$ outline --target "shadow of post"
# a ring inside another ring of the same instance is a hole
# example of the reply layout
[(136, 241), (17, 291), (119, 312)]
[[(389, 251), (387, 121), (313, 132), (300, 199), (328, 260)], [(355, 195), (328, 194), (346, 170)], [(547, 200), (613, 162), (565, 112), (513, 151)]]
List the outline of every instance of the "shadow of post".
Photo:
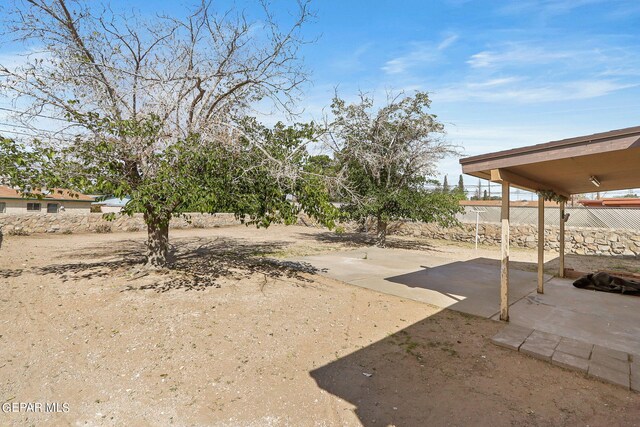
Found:
[[(385, 281), (429, 292), (424, 294), (425, 302), (433, 297), (433, 303), (439, 306), (489, 318), (499, 312), (500, 268), (500, 261), (488, 258), (476, 258), (464, 261), (455, 261), (435, 266), (424, 266), (419, 270), (390, 277), (385, 277)], [(535, 290), (537, 278), (535, 271), (535, 264), (524, 262), (511, 262), (509, 295), (511, 304)]]

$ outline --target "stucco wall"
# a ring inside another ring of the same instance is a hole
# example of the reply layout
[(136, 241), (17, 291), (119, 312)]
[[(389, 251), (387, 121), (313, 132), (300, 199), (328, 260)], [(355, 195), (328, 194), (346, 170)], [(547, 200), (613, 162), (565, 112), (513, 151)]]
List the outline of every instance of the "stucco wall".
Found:
[(117, 213), (121, 212), (122, 208), (123, 207), (117, 206), (107, 206), (101, 205), (100, 208), (101, 212), (104, 213)]
[[(60, 210), (57, 215), (89, 214), (90, 210), (91, 202), (67, 201), (32, 200), (24, 199), (0, 199), (0, 203), (5, 203), (5, 213), (0, 215), (9, 214), (7, 215), (26, 214), (32, 215), (45, 214), (47, 213), (47, 203), (56, 203), (60, 206), (64, 206), (64, 211)], [(38, 212), (33, 212), (27, 211), (27, 203), (40, 203), (42, 209)], [(48, 214), (52, 216), (57, 214)]]

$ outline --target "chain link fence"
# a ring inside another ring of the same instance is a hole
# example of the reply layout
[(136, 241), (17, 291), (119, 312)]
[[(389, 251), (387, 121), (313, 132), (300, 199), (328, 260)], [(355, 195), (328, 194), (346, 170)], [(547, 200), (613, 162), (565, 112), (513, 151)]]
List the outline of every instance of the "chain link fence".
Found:
[[(622, 208), (599, 208), (577, 207), (566, 207), (565, 212), (570, 214), (566, 227), (582, 227), (612, 229), (623, 229), (640, 230), (640, 209)], [(480, 223), (500, 223), (500, 214), (501, 208), (497, 206), (465, 206), (465, 212), (458, 215), (458, 220), (464, 223), (476, 223), (476, 211), (478, 211)], [(538, 207), (510, 207), (510, 223), (518, 225), (537, 225), (538, 215)], [(545, 207), (545, 225), (551, 226), (559, 224), (560, 217), (559, 208), (553, 207)]]

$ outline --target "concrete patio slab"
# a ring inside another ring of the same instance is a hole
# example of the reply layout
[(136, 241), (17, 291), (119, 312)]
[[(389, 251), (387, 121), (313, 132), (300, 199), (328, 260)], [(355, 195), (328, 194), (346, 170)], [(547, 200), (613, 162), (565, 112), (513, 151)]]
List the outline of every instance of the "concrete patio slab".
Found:
[(527, 338), (520, 348), (520, 351), (533, 357), (545, 360), (550, 361), (557, 345), (559, 344), (561, 337), (556, 335), (536, 330)]
[(591, 357), (591, 362), (612, 369), (624, 372), (629, 376), (629, 362), (626, 360), (622, 360), (600, 353), (596, 353), (595, 350)]
[(532, 329), (516, 325), (509, 325), (492, 338), (492, 341), (497, 345), (515, 350), (519, 350), (522, 344), (533, 331)]
[[(291, 260), (307, 262), (322, 270), (326, 276), (358, 286), (463, 312), (486, 317), (490, 317), (499, 312), (500, 263), (497, 259), (477, 258), (463, 261), (412, 250), (370, 247), (362, 249), (297, 258)], [(516, 302), (536, 289), (536, 272), (517, 269), (514, 265), (511, 270), (510, 285), (510, 300)]]
[(566, 337), (562, 337), (561, 341), (556, 348), (556, 351), (583, 359), (587, 360), (590, 358), (594, 345)]
[(572, 284), (572, 280), (554, 278), (545, 284), (545, 294), (532, 293), (510, 306), (510, 322), (519, 325), (567, 337), (625, 353), (640, 354), (640, 297), (592, 291), (575, 288)]
[(594, 345), (592, 359), (607, 358), (617, 359), (621, 361), (628, 362), (629, 355), (625, 352), (616, 350), (598, 345)]
[[(628, 389), (630, 386), (630, 378), (629, 371), (625, 372), (601, 365), (592, 361), (589, 365), (588, 374), (603, 381), (622, 386)], [(628, 370), (628, 364), (627, 367)]]
[(639, 361), (640, 356), (637, 356), (630, 365), (630, 386), (632, 390), (640, 392), (640, 359)]
[[(568, 369), (584, 372), (595, 378), (633, 390), (640, 391), (640, 356), (636, 356), (585, 343), (568, 338), (553, 334), (534, 330), (525, 339), (521, 346), (517, 344), (528, 329), (509, 325), (492, 338), (493, 343), (516, 350), (533, 357), (550, 362), (555, 365)], [(563, 349), (586, 356), (586, 358), (560, 351)]]
[[(628, 354), (640, 354), (640, 297), (591, 291), (572, 287), (572, 280), (554, 278), (546, 281), (544, 295), (535, 292), (537, 277), (532, 264), (512, 262), (510, 270), (510, 324), (520, 326), (527, 331), (545, 332), (565, 338), (558, 342), (543, 342), (534, 336), (530, 343), (522, 342), (517, 334), (512, 337), (498, 338), (496, 343), (511, 348), (517, 348), (536, 357), (552, 360), (554, 350), (559, 353), (555, 363), (573, 363), (579, 368), (584, 368), (584, 364), (569, 357), (594, 360), (594, 372), (601, 373), (602, 369), (621, 370), (623, 365), (617, 364)], [(414, 250), (368, 247), (355, 250), (303, 257), (291, 260), (308, 262), (321, 270), (320, 274), (358, 286), (441, 307), (498, 320), (500, 275), (499, 260), (490, 258), (456, 259), (456, 255), (451, 253), (441, 255)], [(594, 344), (600, 348), (595, 356), (591, 355)]]
[(553, 355), (551, 360), (553, 364), (568, 369), (580, 371), (585, 373), (588, 371), (589, 363), (588, 359), (586, 359), (569, 354), (561, 352), (556, 350)]

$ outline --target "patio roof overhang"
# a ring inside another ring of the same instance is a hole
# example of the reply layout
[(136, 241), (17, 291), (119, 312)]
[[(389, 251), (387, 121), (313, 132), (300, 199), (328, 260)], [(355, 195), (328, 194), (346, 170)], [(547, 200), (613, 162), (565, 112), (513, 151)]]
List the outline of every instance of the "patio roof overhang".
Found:
[[(640, 187), (640, 126), (528, 146), (460, 159), (463, 173), (498, 182), (508, 182), (513, 186), (532, 191), (545, 190), (552, 190), (561, 195), (567, 196), (574, 194), (627, 189)], [(594, 184), (593, 176), (600, 186)]]
[[(460, 159), (464, 173), (502, 183), (501, 229), (501, 277), (500, 298), (501, 302), (500, 319), (509, 321), (509, 211), (510, 187), (513, 186), (533, 191), (544, 190), (551, 190), (560, 195), (567, 197), (574, 194), (634, 188), (640, 187), (640, 126), (556, 141)], [(544, 242), (545, 238), (544, 211), (544, 198), (538, 197), (538, 293), (544, 293)], [(565, 201), (560, 200), (559, 243), (559, 276), (564, 278), (565, 223), (568, 218), (564, 213)]]

